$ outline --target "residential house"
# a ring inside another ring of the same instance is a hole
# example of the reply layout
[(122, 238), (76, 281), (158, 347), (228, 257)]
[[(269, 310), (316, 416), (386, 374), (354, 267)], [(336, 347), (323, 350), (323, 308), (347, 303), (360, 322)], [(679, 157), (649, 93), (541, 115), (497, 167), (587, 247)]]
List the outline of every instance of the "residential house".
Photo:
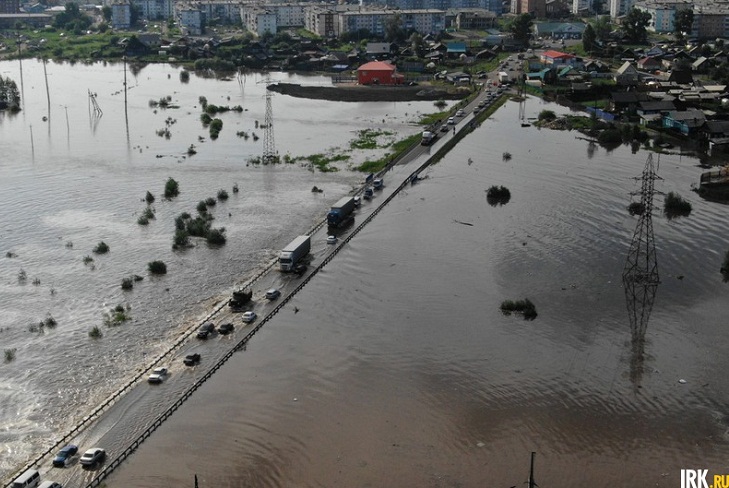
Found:
[(705, 115), (700, 109), (691, 108), (684, 111), (671, 111), (663, 116), (663, 128), (670, 129), (677, 131), (684, 135), (690, 135), (696, 133), (701, 126), (703, 126), (706, 121)]
[(579, 58), (572, 54), (562, 52), (553, 50), (546, 50), (540, 57), (541, 62), (546, 65), (551, 66), (562, 66), (566, 65), (575, 66), (578, 62)]
[(636, 113), (640, 102), (645, 102), (650, 100), (646, 93), (633, 91), (627, 92), (612, 92), (610, 98), (609, 110), (614, 113), (622, 113), (631, 114)]
[(661, 69), (662, 65), (660, 60), (653, 57), (644, 57), (639, 59), (637, 63), (637, 67), (641, 70), (651, 72), (653, 72)]
[(615, 78), (615, 82), (619, 85), (626, 86), (637, 85), (639, 78), (639, 73), (635, 66), (633, 66), (628, 60), (616, 71)]
[(385, 42), (368, 42), (366, 48), (366, 55), (368, 59), (386, 59), (390, 57), (392, 50), (392, 44)]
[(403, 75), (397, 73), (395, 65), (381, 61), (373, 61), (362, 65), (357, 70), (358, 83), (364, 85), (376, 84), (377, 85), (388, 85), (401, 84), (404, 80)]

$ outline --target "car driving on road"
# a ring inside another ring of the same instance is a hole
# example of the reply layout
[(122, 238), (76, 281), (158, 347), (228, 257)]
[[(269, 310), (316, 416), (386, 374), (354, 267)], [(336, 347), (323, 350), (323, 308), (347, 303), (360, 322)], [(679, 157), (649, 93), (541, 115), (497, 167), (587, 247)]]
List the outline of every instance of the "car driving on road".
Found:
[(89, 449), (81, 456), (80, 461), (81, 466), (93, 466), (100, 462), (104, 460), (106, 456), (105, 450), (99, 447), (94, 447)]

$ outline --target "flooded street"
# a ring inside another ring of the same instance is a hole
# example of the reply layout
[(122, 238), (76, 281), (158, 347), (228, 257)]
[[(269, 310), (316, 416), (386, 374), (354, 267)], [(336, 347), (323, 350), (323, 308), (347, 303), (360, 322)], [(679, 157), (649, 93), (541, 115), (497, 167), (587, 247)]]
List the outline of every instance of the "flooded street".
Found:
[[(729, 363), (722, 353), (729, 343), (725, 328), (729, 302), (718, 268), (729, 245), (726, 206), (702, 200), (689, 189), (701, 172), (695, 160), (677, 155), (661, 155), (656, 190), (677, 192), (694, 206), (689, 217), (666, 219), (660, 195), (656, 195), (653, 223), (660, 280), (655, 296), (639, 304), (627, 302), (621, 276), (638, 218), (626, 212), (648, 154), (622, 146), (610, 152), (590, 145), (573, 133), (520, 127), (517, 104), (511, 101), (389, 204), (277, 315), (133, 455), (108, 481), (109, 486), (155, 487), (189, 485), (196, 473), (202, 486), (317, 486), (508, 487), (523, 485), (528, 476), (530, 452), (536, 451), (536, 482), (542, 487), (680, 486), (681, 468), (707, 468), (710, 475), (726, 473), (728, 381), (724, 373)], [(499, 312), (502, 300), (530, 298), (539, 313), (533, 322)], [(643, 344), (631, 344), (630, 309), (639, 309), (648, 323)], [(490, 206), (485, 193), (492, 184), (509, 187), (512, 199), (504, 206)], [(527, 109), (535, 115), (540, 109), (565, 110), (530, 98)], [(410, 173), (396, 169), (386, 178), (394, 186)]]

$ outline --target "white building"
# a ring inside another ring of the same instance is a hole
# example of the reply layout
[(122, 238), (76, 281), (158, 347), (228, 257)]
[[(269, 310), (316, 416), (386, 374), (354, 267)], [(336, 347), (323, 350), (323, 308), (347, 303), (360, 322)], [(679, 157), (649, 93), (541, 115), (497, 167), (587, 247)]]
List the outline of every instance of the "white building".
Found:
[(610, 0), (610, 15), (612, 19), (615, 19), (622, 16), (626, 15), (632, 8), (636, 2), (633, 0)]
[(385, 35), (387, 21), (398, 14), (404, 29), (412, 29), (421, 34), (438, 33), (445, 30), (445, 10), (373, 10), (371, 11), (352, 11), (339, 14), (339, 34), (365, 29), (377, 35)]
[(199, 7), (205, 15), (206, 23), (210, 23), (212, 21), (217, 21), (225, 23), (229, 23), (240, 24), (242, 20), (241, 15), (241, 3), (237, 0), (205, 0), (197, 2)]
[(179, 2), (175, 6), (176, 18), (182, 32), (187, 35), (202, 35), (205, 30), (205, 19), (204, 14), (198, 6)]
[(277, 34), (277, 18), (276, 13), (266, 8), (251, 8), (246, 6), (241, 8), (241, 16), (244, 27), (249, 31), (259, 36), (263, 35), (267, 32), (271, 34)]
[(310, 4), (304, 8), (304, 28), (309, 31), (323, 37), (327, 38), (338, 37), (340, 34), (339, 14), (344, 12), (361, 10), (360, 6), (351, 4), (333, 5), (325, 5)]
[(138, 8), (141, 18), (151, 20), (167, 20), (174, 17), (174, 0), (133, 0), (134, 5)]

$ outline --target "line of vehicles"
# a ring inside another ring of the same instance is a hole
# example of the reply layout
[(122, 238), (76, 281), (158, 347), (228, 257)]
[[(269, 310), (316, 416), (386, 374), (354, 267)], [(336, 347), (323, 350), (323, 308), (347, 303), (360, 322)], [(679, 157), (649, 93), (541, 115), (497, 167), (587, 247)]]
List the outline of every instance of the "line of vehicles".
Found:
[[(83, 468), (90, 468), (103, 461), (106, 457), (106, 452), (103, 448), (97, 447), (93, 447), (87, 450), (79, 457), (78, 454), (79, 450), (77, 445), (72, 444), (68, 444), (58, 451), (52, 462), (53, 467), (62, 468), (66, 467), (77, 461)], [(40, 472), (36, 469), (32, 468), (27, 470), (15, 479), (10, 486), (12, 488), (63, 488), (60, 483), (50, 480), (42, 481)]]

